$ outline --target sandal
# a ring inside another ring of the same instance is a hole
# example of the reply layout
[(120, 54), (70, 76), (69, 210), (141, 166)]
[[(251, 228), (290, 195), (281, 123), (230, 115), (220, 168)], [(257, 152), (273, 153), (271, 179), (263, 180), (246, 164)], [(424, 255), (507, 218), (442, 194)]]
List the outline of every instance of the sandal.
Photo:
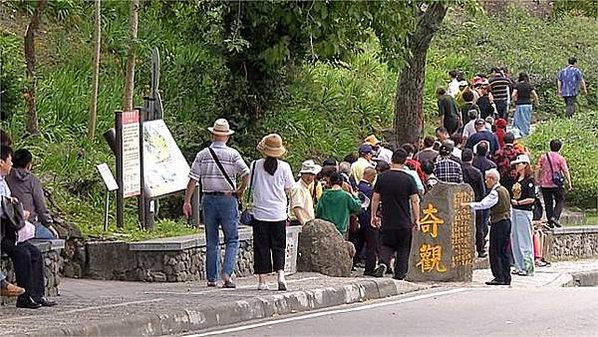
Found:
[(222, 287), (223, 288), (236, 288), (236, 284), (234, 283), (230, 280), (226, 281), (225, 281)]

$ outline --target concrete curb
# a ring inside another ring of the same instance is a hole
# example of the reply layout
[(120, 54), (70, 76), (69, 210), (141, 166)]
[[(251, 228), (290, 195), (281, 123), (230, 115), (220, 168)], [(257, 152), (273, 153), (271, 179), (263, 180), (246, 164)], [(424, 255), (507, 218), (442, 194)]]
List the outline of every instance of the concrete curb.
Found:
[(166, 314), (154, 314), (138, 315), (96, 324), (84, 324), (31, 333), (27, 336), (155, 336), (177, 334), (211, 328), (252, 320), (343, 305), (403, 294), (429, 288), (429, 286), (384, 278), (382, 279), (366, 279), (350, 284), (333, 287), (309, 290), (280, 293), (274, 295), (258, 296), (249, 299), (209, 306), (207, 305), (184, 309)]
[(593, 271), (576, 272), (571, 274), (572, 280), (568, 286), (576, 287), (593, 286), (598, 286), (598, 270), (591, 270)]

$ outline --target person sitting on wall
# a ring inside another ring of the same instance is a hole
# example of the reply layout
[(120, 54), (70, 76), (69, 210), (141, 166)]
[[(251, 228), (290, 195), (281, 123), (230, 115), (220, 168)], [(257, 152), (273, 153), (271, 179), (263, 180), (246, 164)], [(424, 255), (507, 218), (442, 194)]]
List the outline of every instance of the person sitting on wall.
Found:
[(33, 158), (31, 152), (26, 149), (20, 149), (14, 152), (13, 160), (13, 167), (10, 173), (5, 179), (9, 186), (13, 197), (17, 198), (23, 205), (24, 210), (29, 211), (29, 216), (28, 221), (35, 225), (35, 239), (51, 239), (60, 237), (52, 226), (53, 222), (52, 216), (46, 206), (43, 189), (39, 180), (31, 171)]

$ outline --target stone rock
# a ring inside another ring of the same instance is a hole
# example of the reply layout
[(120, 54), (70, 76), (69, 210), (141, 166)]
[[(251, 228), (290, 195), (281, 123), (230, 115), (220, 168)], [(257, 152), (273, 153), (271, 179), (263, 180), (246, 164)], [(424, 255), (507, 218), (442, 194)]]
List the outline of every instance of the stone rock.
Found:
[(165, 274), (161, 272), (156, 272), (152, 274), (154, 283), (155, 282), (166, 282), (167, 280), (167, 278)]
[(352, 243), (345, 241), (343, 237), (332, 223), (321, 219), (316, 219), (305, 224), (299, 236), (297, 267), (298, 271), (314, 272), (318, 272), (326, 275), (338, 277), (346, 277), (350, 276), (353, 262), (352, 259), (355, 253), (355, 249)]
[(461, 207), (462, 203), (473, 201), (473, 189), (467, 184), (439, 183), (424, 196), (420, 205), (420, 218), (421, 230), (414, 232), (412, 242), (409, 264), (409, 269), (406, 279), (410, 281), (435, 281), (468, 282), (472, 281), (475, 252), (474, 242), (475, 234), (475, 219), (474, 212), (468, 207)]

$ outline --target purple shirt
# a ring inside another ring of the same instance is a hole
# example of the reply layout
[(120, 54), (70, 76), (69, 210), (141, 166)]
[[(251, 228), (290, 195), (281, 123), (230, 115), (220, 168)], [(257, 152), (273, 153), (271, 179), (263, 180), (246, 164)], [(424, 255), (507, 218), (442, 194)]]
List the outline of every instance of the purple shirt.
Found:
[[(557, 172), (563, 175), (568, 172), (568, 168), (566, 160), (562, 157), (559, 153), (551, 151), (542, 155), (539, 159), (540, 175), (539, 183), (540, 187), (549, 188), (553, 188), (557, 187), (554, 183), (552, 179), (552, 171)], [(549, 155), (553, 170), (551, 170), (550, 165), (546, 156)]]
[(583, 76), (582, 72), (575, 66), (570, 65), (560, 71), (558, 76), (558, 80), (561, 81), (561, 89), (563, 97), (569, 97), (578, 95), (580, 86)]

